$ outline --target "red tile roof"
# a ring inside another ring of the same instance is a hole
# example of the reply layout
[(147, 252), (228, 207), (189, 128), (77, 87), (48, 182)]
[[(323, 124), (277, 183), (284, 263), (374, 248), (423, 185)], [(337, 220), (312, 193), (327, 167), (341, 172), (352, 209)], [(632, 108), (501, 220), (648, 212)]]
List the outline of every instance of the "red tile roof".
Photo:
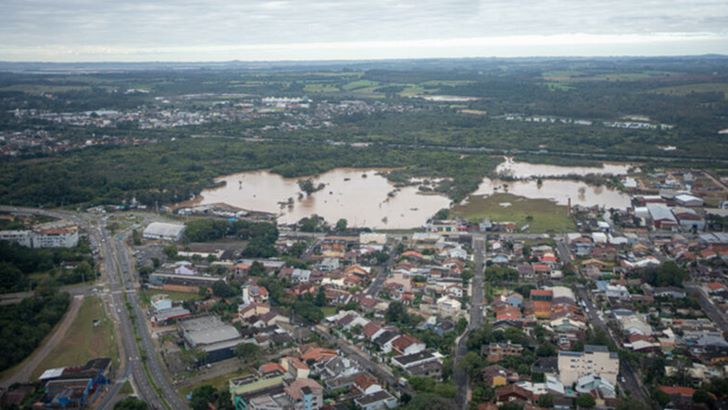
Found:
[(410, 346), (416, 343), (419, 343), (419, 340), (411, 336), (407, 335), (403, 335), (393, 341), (392, 344), (393, 348), (401, 352), (402, 352)]
[(678, 395), (682, 396), (691, 397), (695, 393), (695, 389), (689, 387), (677, 386), (660, 386), (659, 389), (668, 395)]

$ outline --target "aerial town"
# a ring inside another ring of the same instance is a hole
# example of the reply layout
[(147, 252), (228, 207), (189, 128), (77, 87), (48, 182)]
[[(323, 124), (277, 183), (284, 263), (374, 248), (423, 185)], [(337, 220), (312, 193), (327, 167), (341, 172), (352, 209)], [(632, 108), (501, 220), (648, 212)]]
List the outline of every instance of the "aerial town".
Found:
[[(38, 361), (32, 380), (3, 386), (2, 406), (28, 404), (35, 409), (101, 408), (124, 397), (144, 394), (145, 390), (162, 391), (154, 408), (306, 409), (365, 409), (422, 408), (425, 403), (443, 400), (478, 409), (515, 408), (652, 408), (641, 403), (653, 402), (664, 408), (689, 409), (725, 405), (728, 352), (728, 233), (724, 232), (728, 204), (718, 182), (699, 169), (663, 169), (636, 178), (624, 177), (622, 183), (632, 202), (626, 210), (574, 205), (566, 209), (576, 229), (561, 233), (534, 233), (512, 221), (468, 220), (439, 212), (418, 229), (396, 231), (347, 226), (347, 220), (328, 221), (314, 215), (293, 224), (277, 223), (275, 215), (236, 208), (225, 204), (189, 205), (155, 211), (133, 204), (88, 208), (84, 213), (3, 207), (1, 240), (11, 246), (35, 249), (85, 249), (98, 270), (72, 291), (76, 299), (100, 298), (98, 316), (84, 325), (92, 332), (107, 326), (118, 336), (107, 351), (117, 355), (65, 361)], [(151, 374), (146, 384), (136, 374)]]
[(480, 0), (245, 0), (0, 0), (0, 410), (728, 410), (728, 0), (570, 0), (536, 1)]

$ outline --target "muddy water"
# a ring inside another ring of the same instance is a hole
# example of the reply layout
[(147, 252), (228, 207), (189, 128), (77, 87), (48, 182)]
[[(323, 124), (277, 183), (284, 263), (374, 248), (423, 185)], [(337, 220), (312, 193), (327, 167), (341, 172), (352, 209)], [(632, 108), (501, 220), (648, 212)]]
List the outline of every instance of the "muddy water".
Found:
[(582, 176), (590, 174), (599, 174), (626, 175), (631, 165), (629, 164), (603, 163), (601, 167), (577, 167), (553, 165), (541, 164), (535, 164), (514, 161), (510, 158), (506, 157), (504, 162), (497, 166), (496, 171), (499, 175), (508, 175), (517, 178), (542, 177), (550, 177), (570, 175), (577, 175)]
[[(430, 217), (440, 209), (449, 207), (450, 199), (440, 195), (425, 195), (418, 193), (417, 187), (406, 187), (398, 190), (376, 170), (366, 169), (336, 169), (313, 178), (315, 186), (321, 183), (325, 184), (325, 188), (310, 195), (299, 198), (300, 189), (297, 178), (284, 178), (266, 171), (251, 172), (232, 175), (219, 179), (227, 183), (224, 187), (203, 191), (199, 203), (206, 204), (222, 202), (245, 209), (272, 212), (278, 214), (280, 223), (293, 223), (312, 214), (318, 214), (332, 224), (341, 218), (346, 218), (350, 226), (364, 226), (377, 228), (400, 229), (419, 227)], [(293, 198), (293, 206), (280, 205), (279, 202), (287, 202), (289, 198)]]
[[(236, 174), (220, 178), (226, 185), (219, 188), (203, 191), (196, 202), (201, 204), (224, 203), (244, 209), (271, 212), (277, 214), (281, 223), (293, 223), (307, 216), (318, 214), (332, 224), (341, 218), (346, 218), (350, 226), (365, 226), (374, 228), (401, 229), (421, 227), (437, 210), (449, 207), (451, 201), (442, 195), (421, 194), (415, 186), (397, 189), (378, 172), (382, 170), (364, 169), (336, 169), (313, 178), (315, 185), (325, 184), (324, 189), (307, 196), (301, 194), (297, 178), (285, 178), (267, 171), (259, 171)], [(485, 178), (474, 195), (487, 195), (497, 192), (507, 192), (529, 198), (546, 198), (565, 205), (571, 197), (572, 203), (588, 206), (597, 205), (618, 208), (629, 206), (629, 197), (623, 193), (603, 187), (590, 186), (582, 182), (566, 180), (543, 180), (541, 184), (534, 180), (514, 181), (507, 182)], [(603, 168), (593, 167), (566, 167), (520, 163), (508, 160), (499, 166), (499, 170), (510, 169), (512, 175), (521, 178), (533, 176), (551, 176), (571, 174), (608, 173), (625, 174), (630, 165), (606, 164)], [(288, 206), (289, 197), (294, 201)]]
[(570, 198), (572, 205), (592, 206), (597, 205), (608, 208), (627, 208), (630, 204), (629, 196), (616, 190), (588, 185), (583, 182), (568, 180), (552, 180), (544, 179), (541, 184), (534, 180), (512, 181), (503, 181), (495, 179), (485, 178), (477, 190), (473, 195), (489, 195), (497, 192), (508, 193), (529, 198), (537, 198), (550, 199), (562, 205), (567, 205)]

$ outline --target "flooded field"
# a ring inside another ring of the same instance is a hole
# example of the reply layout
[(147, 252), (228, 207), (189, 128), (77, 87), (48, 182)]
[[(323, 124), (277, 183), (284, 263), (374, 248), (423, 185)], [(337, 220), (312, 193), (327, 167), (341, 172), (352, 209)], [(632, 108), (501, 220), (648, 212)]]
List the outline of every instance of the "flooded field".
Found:
[[(313, 178), (314, 184), (325, 183), (325, 188), (308, 196), (299, 197), (300, 190), (297, 178), (284, 178), (266, 171), (261, 171), (237, 174), (221, 178), (227, 184), (223, 187), (201, 192), (202, 204), (223, 202), (243, 209), (265, 211), (278, 214), (280, 223), (294, 223), (304, 217), (317, 214), (334, 224), (340, 218), (346, 218), (350, 226), (365, 226), (378, 228), (397, 229), (420, 227), (435, 213), (440, 209), (449, 207), (451, 200), (441, 195), (422, 195), (415, 186), (398, 189), (376, 170), (370, 169), (336, 169)], [(289, 198), (293, 199), (292, 206), (287, 205)]]
[(534, 180), (512, 181), (503, 181), (495, 179), (485, 178), (473, 196), (486, 196), (496, 193), (508, 193), (533, 199), (550, 199), (561, 205), (567, 205), (570, 197), (572, 205), (592, 206), (597, 205), (609, 208), (627, 208), (631, 202), (629, 196), (617, 190), (607, 188), (603, 186), (598, 187), (589, 185), (583, 182), (570, 180), (554, 180), (544, 179), (541, 184)]
[(601, 167), (567, 166), (540, 164), (534, 164), (514, 161), (510, 158), (506, 157), (504, 162), (497, 166), (496, 171), (499, 175), (507, 175), (516, 178), (545, 177), (552, 177), (572, 175), (584, 176), (590, 174), (596, 174), (603, 175), (607, 174), (618, 175), (626, 175), (632, 165), (628, 164), (603, 163)]
[[(421, 227), (437, 210), (450, 207), (450, 200), (440, 194), (421, 194), (415, 186), (397, 188), (375, 169), (345, 169), (341, 168), (313, 177), (314, 185), (324, 184), (324, 188), (308, 196), (302, 194), (298, 184), (299, 178), (285, 178), (267, 171), (259, 171), (236, 174), (220, 178), (226, 185), (222, 187), (203, 191), (196, 202), (201, 204), (224, 203), (244, 209), (271, 212), (277, 214), (281, 223), (294, 223), (304, 217), (317, 214), (334, 224), (340, 218), (346, 218), (350, 226), (364, 226), (383, 229), (401, 229)], [(550, 199), (561, 205), (566, 205), (570, 197), (572, 203), (586, 206), (599, 205), (607, 207), (623, 208), (629, 205), (629, 197), (621, 192), (603, 187), (594, 187), (578, 181), (545, 179), (540, 183), (535, 180), (511, 181), (485, 178), (474, 195), (487, 196), (496, 193), (507, 193), (534, 199)], [(558, 176), (572, 174), (606, 173), (625, 174), (630, 166), (621, 164), (606, 164), (602, 167), (566, 167), (515, 162), (508, 160), (499, 166), (499, 170), (511, 170), (513, 177), (524, 178), (535, 176)]]

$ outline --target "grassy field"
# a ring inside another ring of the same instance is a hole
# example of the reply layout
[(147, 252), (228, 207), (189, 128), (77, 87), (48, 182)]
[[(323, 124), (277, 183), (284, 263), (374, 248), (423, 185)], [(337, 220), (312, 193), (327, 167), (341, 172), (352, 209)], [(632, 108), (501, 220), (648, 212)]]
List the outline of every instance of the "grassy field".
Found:
[(379, 82), (367, 80), (357, 80), (348, 83), (342, 86), (342, 89), (346, 91), (358, 90), (364, 88), (375, 88), (379, 86)]
[[(115, 366), (118, 358), (117, 346), (115, 341), (112, 321), (106, 315), (101, 300), (96, 297), (86, 297), (75, 319), (68, 330), (63, 341), (56, 346), (54, 350), (50, 352), (46, 358), (32, 373), (33, 379), (37, 378), (44, 370), (51, 368), (86, 364), (85, 363), (92, 358), (107, 357), (113, 358)], [(99, 321), (98, 325), (94, 326), (95, 319)]]
[(663, 94), (682, 96), (688, 95), (692, 93), (711, 92), (721, 92), (724, 94), (724, 98), (728, 99), (728, 84), (722, 83), (698, 83), (694, 84), (691, 84), (659, 88), (654, 90), (655, 92)]
[(326, 306), (327, 307), (322, 307), (321, 309), (323, 312), (325, 316), (330, 316), (336, 314), (336, 307)]
[[(479, 196), (470, 198), (467, 203), (455, 206), (452, 211), (455, 215), (470, 219), (477, 219), (488, 218), (493, 221), (507, 221), (517, 223), (519, 227), (530, 224), (529, 232), (541, 233), (546, 232), (566, 232), (576, 229), (573, 221), (567, 214), (566, 207), (545, 199), (530, 199), (509, 194), (500, 193), (485, 197)], [(507, 202), (511, 206), (502, 206)]]
[(185, 396), (191, 392), (198, 387), (205, 385), (210, 385), (218, 389), (227, 388), (229, 379), (245, 376), (250, 374), (250, 371), (244, 370), (239, 370), (234, 372), (224, 374), (200, 381), (196, 383), (186, 386), (180, 388), (179, 391)]
[(155, 289), (146, 289), (140, 293), (142, 303), (147, 306), (150, 306), (152, 296), (159, 294), (164, 294), (168, 295), (171, 300), (180, 302), (189, 301), (195, 301), (200, 299), (199, 295), (195, 293), (173, 292)]
[(400, 84), (405, 87), (399, 94), (400, 96), (405, 97), (415, 97), (424, 94), (425, 90), (423, 86), (416, 84)]

